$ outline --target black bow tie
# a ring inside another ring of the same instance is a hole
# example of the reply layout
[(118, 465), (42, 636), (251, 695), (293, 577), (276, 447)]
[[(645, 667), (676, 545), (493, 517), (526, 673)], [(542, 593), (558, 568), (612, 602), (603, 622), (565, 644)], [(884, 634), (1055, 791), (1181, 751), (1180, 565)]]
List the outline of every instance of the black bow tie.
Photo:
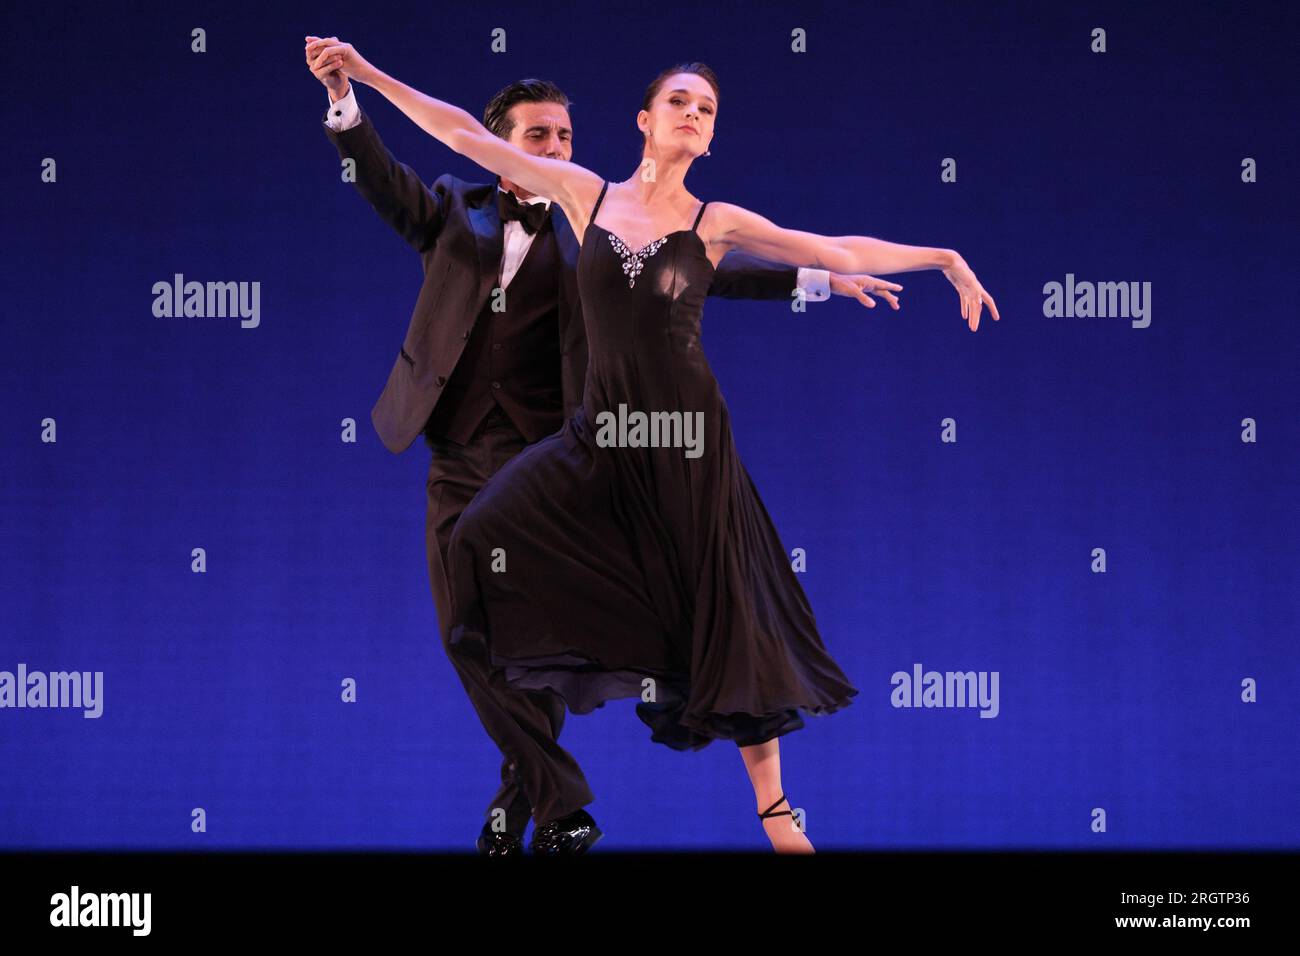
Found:
[(512, 220), (519, 221), (529, 234), (534, 234), (541, 228), (549, 213), (549, 207), (543, 203), (521, 203), (512, 192), (498, 189), (497, 196), (497, 207), (502, 223)]

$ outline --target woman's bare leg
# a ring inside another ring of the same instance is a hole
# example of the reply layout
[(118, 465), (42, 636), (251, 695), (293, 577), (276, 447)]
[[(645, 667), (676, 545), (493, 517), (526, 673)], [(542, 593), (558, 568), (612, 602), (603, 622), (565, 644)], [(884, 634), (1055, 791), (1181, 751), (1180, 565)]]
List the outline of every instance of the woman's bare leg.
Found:
[[(783, 791), (781, 780), (779, 746), (777, 737), (761, 744), (738, 747), (754, 788), (757, 803), (756, 814), (767, 810), (782, 797)], [(790, 815), (767, 817), (761, 821), (775, 851), (779, 853), (813, 853), (813, 847), (801, 829), (803, 821)], [(776, 811), (793, 811), (794, 807), (786, 801), (775, 807)]]

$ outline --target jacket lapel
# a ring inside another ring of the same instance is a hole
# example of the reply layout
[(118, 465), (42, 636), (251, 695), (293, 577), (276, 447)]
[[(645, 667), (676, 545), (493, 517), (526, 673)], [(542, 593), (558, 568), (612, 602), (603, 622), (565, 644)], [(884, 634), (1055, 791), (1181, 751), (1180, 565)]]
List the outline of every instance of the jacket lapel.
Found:
[(557, 204), (552, 203), (551, 222), (557, 248), (557, 291), (558, 327), (561, 355), (561, 376), (563, 413), (566, 418), (572, 415), (581, 403), (587, 360), (585, 331), (576, 278), (580, 244), (567, 218)]
[(493, 184), (480, 205), (468, 209), (475, 238), (475, 245), (478, 261), (478, 292), (474, 306), (474, 315), (480, 310), (498, 279), (503, 253), (503, 230), (496, 202), (497, 185)]
[(577, 305), (576, 272), (579, 247), (573, 231), (564, 213), (556, 203), (551, 203), (551, 224), (558, 252), (557, 261), (557, 275), (558, 305), (561, 321), (566, 321)]

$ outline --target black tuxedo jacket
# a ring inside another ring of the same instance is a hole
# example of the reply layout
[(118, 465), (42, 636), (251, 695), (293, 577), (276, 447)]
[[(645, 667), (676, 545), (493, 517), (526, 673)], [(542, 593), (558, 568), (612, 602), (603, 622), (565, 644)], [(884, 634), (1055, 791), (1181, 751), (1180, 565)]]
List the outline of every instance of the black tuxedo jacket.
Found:
[[(463, 353), (474, 322), (497, 281), (503, 249), (503, 229), (496, 203), (497, 184), (471, 184), (444, 173), (429, 189), (413, 170), (394, 159), (363, 110), (358, 125), (340, 132), (321, 124), (342, 157), (355, 159), (356, 187), (373, 208), (422, 256), (424, 279), (403, 341), (382, 392), (370, 415), (383, 444), (395, 454), (406, 450), (423, 429)], [(580, 244), (559, 205), (551, 203), (552, 227), (560, 255), (557, 285), (563, 414), (570, 417), (581, 403), (586, 370), (587, 345), (575, 273)], [(789, 299), (797, 283), (797, 269), (735, 252), (722, 258), (709, 294), (732, 298)]]

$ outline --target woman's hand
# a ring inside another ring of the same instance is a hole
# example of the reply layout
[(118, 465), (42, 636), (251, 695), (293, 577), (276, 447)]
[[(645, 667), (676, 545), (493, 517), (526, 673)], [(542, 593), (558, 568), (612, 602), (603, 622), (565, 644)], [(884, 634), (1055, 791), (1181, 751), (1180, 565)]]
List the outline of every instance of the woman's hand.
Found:
[(307, 36), (305, 50), (307, 62), (313, 73), (325, 83), (325, 75), (334, 72), (369, 85), (381, 73), (360, 55), (351, 44), (339, 41), (337, 37), (322, 38)]
[(995, 320), (1001, 320), (994, 300), (982, 286), (964, 259), (953, 251), (953, 263), (942, 270), (944, 275), (959, 292), (962, 318), (967, 320), (970, 330), (977, 331), (983, 306), (986, 301)]
[[(324, 84), (330, 94), (331, 100), (336, 101), (344, 96), (348, 87), (348, 80), (343, 73), (333, 66), (316, 66), (311, 51), (306, 51), (306, 58), (311, 73)], [(308, 44), (316, 37), (307, 37)]]
[(889, 301), (896, 311), (900, 308), (897, 298), (892, 291), (901, 291), (903, 287), (898, 284), (884, 280), (865, 274), (844, 275), (832, 272), (830, 276), (830, 291), (835, 294), (854, 297), (867, 307), (874, 308), (877, 304), (868, 293), (874, 293)]

